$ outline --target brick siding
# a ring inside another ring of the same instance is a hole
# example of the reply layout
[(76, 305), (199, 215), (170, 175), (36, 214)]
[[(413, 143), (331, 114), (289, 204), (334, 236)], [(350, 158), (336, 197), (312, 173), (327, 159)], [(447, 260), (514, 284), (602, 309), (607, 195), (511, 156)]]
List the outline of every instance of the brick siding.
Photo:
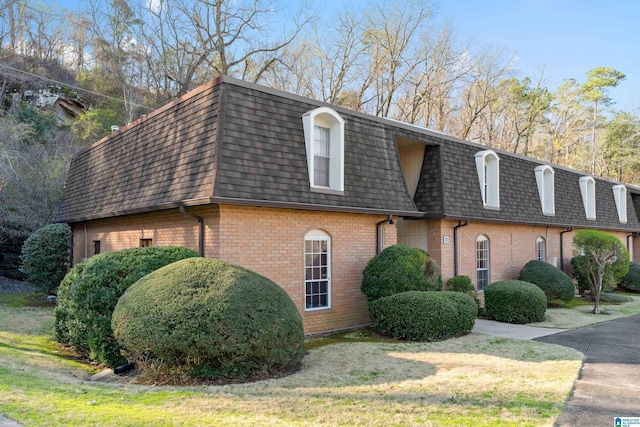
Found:
[[(370, 215), (221, 205), (187, 209), (205, 219), (205, 256), (220, 259), (243, 266), (269, 278), (285, 289), (301, 312), (306, 333), (322, 332), (370, 323), (366, 307), (366, 298), (360, 291), (363, 270), (370, 259), (376, 254), (376, 223), (385, 217), (378, 215)], [(141, 238), (152, 238), (154, 246), (180, 245), (198, 250), (198, 226), (196, 221), (182, 215), (176, 209), (161, 212), (87, 222), (87, 256), (93, 256), (93, 240), (101, 240), (101, 252), (137, 247)], [(304, 236), (311, 229), (322, 229), (331, 236), (331, 309), (304, 311)], [(74, 228), (74, 263), (80, 262), (85, 256), (85, 224), (75, 224)], [(382, 248), (395, 244), (397, 235), (395, 225), (386, 224), (382, 228)]]

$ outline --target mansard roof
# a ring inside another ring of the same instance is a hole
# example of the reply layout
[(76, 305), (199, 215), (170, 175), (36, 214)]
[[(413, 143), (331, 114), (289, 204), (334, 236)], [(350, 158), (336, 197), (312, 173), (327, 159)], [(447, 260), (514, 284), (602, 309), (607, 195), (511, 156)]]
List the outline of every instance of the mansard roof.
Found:
[(344, 191), (342, 195), (312, 192), (309, 185), (302, 117), (306, 112), (327, 104), (226, 77), (220, 77), (99, 141), (76, 155), (72, 162), (66, 187), (64, 206), (59, 216), (62, 221), (73, 222), (185, 206), (213, 203), (227, 203), (276, 206), (303, 209), (406, 215), (421, 216), (406, 191), (392, 130), (379, 121), (373, 123), (368, 116), (336, 108), (345, 120)]

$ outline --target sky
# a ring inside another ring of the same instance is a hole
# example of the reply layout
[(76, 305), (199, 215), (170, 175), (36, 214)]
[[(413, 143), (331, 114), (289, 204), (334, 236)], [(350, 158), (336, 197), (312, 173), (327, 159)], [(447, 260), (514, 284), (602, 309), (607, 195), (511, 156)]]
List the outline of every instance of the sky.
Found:
[[(473, 40), (478, 43), (490, 45), (503, 50), (506, 55), (517, 57), (516, 67), (520, 78), (538, 76), (540, 69), (544, 68), (546, 86), (553, 91), (564, 79), (573, 78), (581, 83), (585, 81), (585, 72), (599, 66), (612, 67), (622, 72), (628, 76), (618, 87), (610, 90), (609, 94), (615, 102), (614, 109), (640, 111), (640, 1), (634, 0), (430, 0), (436, 11), (436, 19), (442, 22), (448, 20), (455, 27), (459, 41)], [(345, 0), (316, 0), (312, 6), (320, 12), (322, 20), (335, 16), (345, 5)], [(371, 0), (348, 0), (348, 4), (357, 8), (365, 8)], [(58, 5), (72, 9), (78, 4), (73, 0), (57, 0)], [(301, 0), (280, 0), (297, 8)], [(54, 3), (49, 0), (44, 3)]]
[(475, 0), (442, 0), (436, 3), (440, 15), (451, 19), (461, 39), (473, 38), (479, 42), (498, 45), (505, 49), (505, 53), (518, 55), (516, 66), (520, 69), (521, 77), (537, 75), (543, 66), (549, 89), (555, 89), (564, 79), (573, 78), (582, 83), (587, 71), (599, 66), (611, 67), (624, 73), (627, 77), (618, 87), (610, 90), (609, 94), (617, 104), (613, 108), (632, 110), (640, 108), (640, 2), (633, 0), (510, 0)]

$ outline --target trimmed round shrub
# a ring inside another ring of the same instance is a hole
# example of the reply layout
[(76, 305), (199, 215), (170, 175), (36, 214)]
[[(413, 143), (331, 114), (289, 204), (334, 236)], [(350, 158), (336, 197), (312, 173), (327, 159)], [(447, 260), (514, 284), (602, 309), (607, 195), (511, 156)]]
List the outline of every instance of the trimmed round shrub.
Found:
[(128, 249), (96, 255), (74, 267), (65, 277), (60, 285), (55, 313), (55, 337), (58, 342), (69, 344), (79, 353), (109, 367), (115, 367), (127, 362), (120, 352), (120, 347), (113, 336), (111, 328), (111, 316), (119, 298), (129, 286), (145, 275), (181, 259), (199, 256), (197, 252), (183, 247), (148, 247)]
[(369, 261), (363, 273), (362, 292), (367, 296), (368, 302), (384, 297), (403, 292), (414, 290), (424, 291), (433, 290), (442, 290), (442, 285), (439, 270), (426, 251), (398, 244), (386, 248)]
[(521, 324), (542, 321), (546, 312), (547, 304), (547, 299), (544, 293), (537, 285), (525, 281), (515, 280), (506, 280), (504, 281), (494, 282), (486, 287), (484, 292), (485, 302), (485, 308), (487, 316), (496, 320), (509, 323), (517, 323)]
[(55, 293), (60, 283), (66, 274), (71, 260), (72, 232), (68, 224), (54, 223), (41, 228), (33, 233), (23, 244), (21, 259), (23, 263), (21, 270), (25, 273), (29, 282), (49, 293)]
[(454, 292), (420, 291), (408, 291), (375, 300), (368, 303), (368, 310), (377, 331), (395, 338), (414, 341), (430, 341), (439, 340), (468, 333), (473, 329), (477, 312), (477, 306), (473, 298), (469, 294)]
[(112, 324), (115, 336), (130, 361), (143, 359), (143, 371), (150, 366), (161, 366), (179, 377), (204, 379), (241, 378), (256, 374), (274, 374), (298, 363), (303, 353), (304, 337), (302, 319), (294, 303), (285, 291), (271, 280), (244, 268), (218, 260), (203, 258), (194, 258), (177, 262), (145, 276), (128, 289), (120, 299), (113, 313)]
[(627, 273), (620, 282), (618, 286), (623, 289), (627, 291), (634, 292), (640, 292), (640, 264), (631, 262)]
[(560, 270), (549, 263), (537, 260), (531, 260), (522, 269), (519, 274), (518, 280), (529, 282), (538, 286), (545, 294), (548, 302), (554, 300), (560, 300), (565, 302), (569, 302), (574, 298), (575, 292), (575, 288), (570, 277)]
[(456, 292), (471, 293), (475, 292), (475, 287), (471, 280), (468, 276), (460, 275), (462, 276), (456, 276), (449, 279), (447, 283), (448, 290)]

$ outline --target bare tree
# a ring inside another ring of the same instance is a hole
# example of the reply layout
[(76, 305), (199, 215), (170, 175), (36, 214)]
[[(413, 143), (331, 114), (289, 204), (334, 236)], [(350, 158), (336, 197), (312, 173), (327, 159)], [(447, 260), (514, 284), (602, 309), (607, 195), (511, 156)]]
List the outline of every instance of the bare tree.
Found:
[(381, 117), (389, 117), (399, 90), (424, 60), (415, 48), (432, 14), (432, 8), (427, 2), (423, 2), (411, 0), (404, 2), (379, 3), (373, 6), (365, 16), (363, 42), (367, 51), (369, 66), (368, 75), (361, 83), (361, 91), (364, 95), (365, 110)]

